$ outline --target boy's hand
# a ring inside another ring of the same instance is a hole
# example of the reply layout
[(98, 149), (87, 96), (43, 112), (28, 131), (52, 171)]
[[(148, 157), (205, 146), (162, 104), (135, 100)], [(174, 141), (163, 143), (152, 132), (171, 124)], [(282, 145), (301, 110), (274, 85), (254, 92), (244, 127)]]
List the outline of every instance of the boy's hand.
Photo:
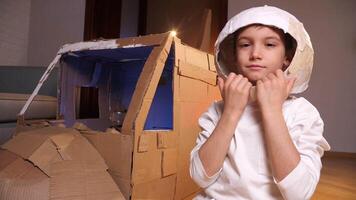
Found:
[(222, 78), (218, 77), (218, 84), (222, 97), (224, 101), (224, 113), (225, 113), (232, 116), (232, 117), (236, 117), (240, 115), (243, 111), (247, 104), (249, 96), (249, 92), (252, 85), (248, 80), (248, 79), (239, 74), (239, 75), (234, 74), (236, 73), (230, 73), (225, 81)]
[(269, 74), (261, 80), (258, 80), (256, 84), (256, 98), (259, 105), (262, 111), (262, 112), (267, 111), (269, 112), (280, 111), (282, 110), (282, 105), (289, 95), (292, 88), (296, 79), (297, 78), (286, 78), (280, 69), (273, 73)]

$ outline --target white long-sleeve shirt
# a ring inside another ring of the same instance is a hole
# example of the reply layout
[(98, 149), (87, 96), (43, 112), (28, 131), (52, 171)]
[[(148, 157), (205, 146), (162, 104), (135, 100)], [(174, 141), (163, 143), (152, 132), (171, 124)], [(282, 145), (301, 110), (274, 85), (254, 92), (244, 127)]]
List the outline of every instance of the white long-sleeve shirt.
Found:
[(297, 166), (282, 180), (278, 183), (274, 178), (269, 163), (263, 137), (262, 127), (258, 107), (253, 104), (248, 104), (243, 113), (239, 121), (222, 167), (216, 174), (210, 177), (207, 175), (197, 152), (214, 130), (219, 120), (222, 113), (223, 105), (222, 101), (213, 103), (209, 108), (198, 120), (202, 130), (197, 139), (195, 148), (191, 152), (190, 174), (193, 179), (198, 185), (204, 189), (204, 192), (195, 197), (196, 200), (209, 199), (227, 200), (234, 199), (244, 199), (263, 200), (274, 199), (301, 200), (310, 199), (314, 192), (320, 176), (320, 172), (322, 165), (320, 159), (324, 151), (329, 150), (330, 146), (322, 136), (324, 124), (316, 108), (305, 99), (300, 97), (287, 100), (283, 106), (283, 115), (292, 140), (300, 154), (301, 159)]

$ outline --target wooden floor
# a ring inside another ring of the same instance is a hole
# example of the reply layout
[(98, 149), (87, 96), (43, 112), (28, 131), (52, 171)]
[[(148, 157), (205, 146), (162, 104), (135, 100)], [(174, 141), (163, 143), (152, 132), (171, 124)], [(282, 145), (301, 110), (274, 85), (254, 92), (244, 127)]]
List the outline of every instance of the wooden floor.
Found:
[(321, 173), (320, 181), (318, 185), (315, 193), (312, 200), (356, 200), (356, 156), (327, 155), (322, 158), (323, 167)]

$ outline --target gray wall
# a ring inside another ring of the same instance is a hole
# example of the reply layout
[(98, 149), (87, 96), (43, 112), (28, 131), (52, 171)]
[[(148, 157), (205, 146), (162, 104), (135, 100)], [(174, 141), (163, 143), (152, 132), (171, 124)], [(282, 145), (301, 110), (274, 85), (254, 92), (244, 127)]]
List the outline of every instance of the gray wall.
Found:
[(128, 37), (133, 37), (137, 36), (138, 28), (139, 7), (139, 0), (122, 0), (121, 19), (120, 36), (121, 38)]
[(274, 0), (276, 1), (248, 0), (229, 0), (228, 13), (229, 18), (241, 11), (249, 7), (266, 5), (276, 6), (286, 10), (294, 15), (303, 23), (311, 38), (315, 52), (315, 59), (313, 71), (309, 89), (301, 95), (305, 97), (317, 107), (325, 123), (325, 129), (324, 136), (332, 147), (332, 151), (343, 152), (356, 152), (356, 106), (354, 102), (356, 95), (355, 91), (356, 81), (354, 77), (356, 73), (356, 1), (352, 0), (318, 0), (310, 1), (306, 0), (294, 1)]
[[(61, 46), (67, 43), (83, 41), (85, 17), (85, 0), (16, 0), (0, 0), (0, 66), (47, 66), (51, 61)], [(138, 0), (122, 0), (121, 28), (120, 31), (121, 37), (129, 37), (137, 35), (139, 2)]]
[(0, 65), (27, 65), (27, 52), (29, 29), (29, 25), (30, 21), (29, 18), (31, 7), (31, 1), (25, 0), (0, 0)]
[(81, 41), (83, 41), (85, 8), (85, 0), (42, 0), (31, 0), (30, 30), (29, 33), (28, 56), (28, 65), (37, 66), (47, 66), (54, 57), (59, 49), (63, 44)]
[(83, 41), (85, 8), (85, 0), (63, 0), (59, 1), (55, 0), (0, 0), (0, 66), (47, 66), (54, 57), (60, 47), (64, 44), (71, 42)]

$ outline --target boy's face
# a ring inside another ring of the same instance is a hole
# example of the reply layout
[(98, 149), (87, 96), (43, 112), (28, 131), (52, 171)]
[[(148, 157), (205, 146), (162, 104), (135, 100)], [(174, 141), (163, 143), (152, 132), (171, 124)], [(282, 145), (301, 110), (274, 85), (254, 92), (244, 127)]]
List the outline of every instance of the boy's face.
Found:
[(267, 26), (260, 25), (256, 26), (253, 25), (246, 28), (239, 34), (236, 43), (236, 52), (238, 71), (244, 76), (248, 78), (250, 82), (254, 83), (259, 80), (266, 76), (267, 74), (275, 72), (277, 69), (281, 69), (285, 66), (289, 65), (285, 52), (285, 48), (283, 40), (281, 34), (275, 30)]

